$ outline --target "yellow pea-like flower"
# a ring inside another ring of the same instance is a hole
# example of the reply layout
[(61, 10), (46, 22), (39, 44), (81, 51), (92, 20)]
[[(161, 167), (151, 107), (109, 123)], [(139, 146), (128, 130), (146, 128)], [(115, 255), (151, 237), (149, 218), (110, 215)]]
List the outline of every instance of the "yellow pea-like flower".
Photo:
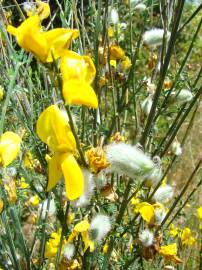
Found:
[(144, 220), (149, 223), (152, 219), (154, 216), (154, 208), (155, 210), (154, 206), (146, 202), (141, 202), (136, 205), (135, 211), (140, 213), (140, 214), (143, 219)]
[(51, 105), (42, 112), (39, 117), (36, 126), (38, 135), (41, 140), (48, 145), (51, 150), (63, 153), (75, 151), (76, 147), (76, 142), (66, 118), (57, 106), (58, 105)]
[(67, 104), (85, 105), (89, 107), (96, 108), (98, 107), (98, 101), (95, 93), (91, 85), (94, 79), (96, 72), (94, 64), (89, 56), (81, 56), (74, 52), (70, 51), (66, 51), (64, 55), (61, 58), (60, 68), (61, 70), (63, 82), (63, 96)]
[(172, 261), (176, 263), (182, 263), (182, 260), (181, 259), (177, 257), (177, 247), (176, 243), (173, 243), (168, 245), (162, 246), (160, 247), (159, 252), (160, 255), (164, 256), (164, 258), (168, 261)]
[(76, 150), (76, 143), (70, 127), (65, 116), (59, 109), (56, 105), (53, 105), (48, 107), (45, 111), (41, 113), (37, 122), (37, 133), (40, 139), (49, 146), (49, 147), (53, 152), (53, 157), (48, 156), (47, 160), (48, 164), (48, 183), (47, 190), (50, 190), (56, 185), (63, 175), (64, 177), (66, 192), (67, 196), (70, 200), (74, 200), (81, 196), (83, 192), (84, 188), (84, 181), (82, 172), (76, 160), (73, 155)]
[(125, 57), (125, 53), (122, 48), (116, 45), (112, 45), (110, 48), (110, 59), (114, 60), (118, 60), (126, 58)]
[(70, 29), (57, 28), (43, 33), (41, 26), (41, 21), (40, 16), (36, 15), (30, 17), (23, 22), (20, 26), (16, 28), (11, 25), (8, 25), (7, 30), (8, 32), (16, 37), (16, 40), (20, 47), (21, 47), (27, 51), (33, 53), (36, 58), (43, 62), (52, 62), (54, 56), (54, 60), (58, 58), (63, 54), (65, 50), (67, 50), (70, 44), (71, 40), (77, 38), (79, 34), (78, 30)]
[(1, 164), (5, 167), (9, 165), (17, 156), (20, 150), (21, 139), (20, 136), (13, 132), (8, 131), (1, 135), (0, 140), (0, 164)]

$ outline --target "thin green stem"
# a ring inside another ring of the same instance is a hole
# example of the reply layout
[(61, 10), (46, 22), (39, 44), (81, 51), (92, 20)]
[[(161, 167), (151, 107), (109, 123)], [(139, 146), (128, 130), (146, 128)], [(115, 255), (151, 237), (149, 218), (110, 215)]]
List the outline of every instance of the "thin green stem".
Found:
[(67, 229), (67, 219), (69, 211), (70, 203), (68, 200), (66, 207), (66, 209), (63, 222), (61, 235), (60, 237), (60, 241), (59, 246), (58, 248), (56, 257), (55, 270), (58, 270), (60, 261), (61, 254), (63, 242), (63, 237), (64, 239), (65, 232)]
[(167, 51), (162, 68), (161, 68), (159, 81), (154, 96), (152, 105), (147, 121), (145, 128), (140, 141), (141, 145), (144, 147), (149, 134), (151, 129), (152, 128), (156, 110), (161, 92), (164, 81), (167, 71), (172, 54), (175, 43), (177, 36), (177, 32), (184, 4), (185, 0), (179, 0), (176, 7), (175, 14), (175, 19), (173, 27), (171, 34)]

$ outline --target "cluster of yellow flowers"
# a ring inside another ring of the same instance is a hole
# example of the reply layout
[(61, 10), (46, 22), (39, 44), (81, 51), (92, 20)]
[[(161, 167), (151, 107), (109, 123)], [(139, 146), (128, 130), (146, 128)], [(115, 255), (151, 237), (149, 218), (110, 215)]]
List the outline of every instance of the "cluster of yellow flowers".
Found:
[[(82, 56), (72, 51), (68, 50), (70, 45), (71, 41), (79, 36), (78, 30), (74, 29), (69, 29), (59, 28), (47, 31), (42, 30), (41, 21), (50, 15), (50, 10), (49, 5), (37, 0), (38, 8), (35, 13), (29, 12), (29, 17), (17, 28), (9, 24), (7, 28), (8, 32), (15, 36), (18, 44), (27, 51), (32, 53), (38, 59), (44, 63), (53, 62), (60, 57), (60, 69), (63, 83), (62, 88), (63, 97), (66, 104), (85, 105), (94, 108), (98, 108), (98, 101), (95, 93), (91, 85), (95, 76), (96, 70), (94, 64), (89, 56)], [(84, 185), (82, 172), (74, 157), (76, 149), (76, 142), (67, 119), (56, 105), (52, 105), (45, 110), (40, 116), (37, 122), (37, 134), (42, 141), (47, 144), (52, 152), (52, 156), (47, 156), (48, 166), (48, 173), (49, 177), (47, 190), (52, 189), (57, 183), (63, 174), (65, 182), (67, 197), (71, 200), (77, 199), (83, 193)]]

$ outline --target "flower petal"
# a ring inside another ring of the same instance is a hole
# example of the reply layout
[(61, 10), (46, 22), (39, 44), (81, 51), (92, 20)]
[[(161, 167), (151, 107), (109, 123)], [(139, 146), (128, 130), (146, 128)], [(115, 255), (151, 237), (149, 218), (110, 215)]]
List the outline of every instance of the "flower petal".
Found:
[(37, 133), (40, 139), (49, 146), (52, 150), (61, 152), (74, 151), (75, 151), (76, 147), (76, 143), (74, 137), (72, 133), (69, 125), (64, 115), (63, 114), (56, 105), (51, 105), (53, 106), (50, 106), (41, 113), (37, 122)]
[(76, 79), (80, 81), (83, 81), (89, 84), (91, 84), (95, 76), (96, 72), (96, 70), (94, 64), (92, 60), (89, 56), (82, 56), (72, 51), (68, 50), (64, 54), (61, 59), (60, 67), (62, 75), (63, 81), (71, 80), (72, 79)]
[(89, 107), (96, 108), (98, 107), (98, 101), (95, 93), (92, 87), (87, 83), (77, 80), (68, 80), (63, 83), (63, 95), (65, 100), (68, 104), (85, 105)]
[(79, 31), (75, 29), (71, 29), (58, 28), (43, 33), (42, 32), (43, 38), (44, 36), (48, 45), (48, 55), (46, 61), (47, 62), (52, 62), (53, 60), (52, 56), (54, 56), (54, 59), (56, 59), (62, 56), (69, 47), (72, 39), (74, 39), (78, 37), (79, 35)]
[(50, 191), (58, 182), (61, 178), (62, 177), (62, 173), (61, 164), (64, 158), (65, 158), (65, 154), (62, 155), (58, 153), (55, 153), (52, 158), (48, 161), (48, 182), (47, 191)]
[(20, 136), (13, 132), (8, 131), (1, 135), (0, 142), (0, 164), (1, 162), (3, 166), (7, 166), (15, 159), (18, 154), (20, 150), (20, 146), (21, 140)]
[(84, 191), (84, 178), (81, 170), (78, 164), (73, 155), (69, 155), (69, 156), (65, 158), (61, 165), (62, 170), (64, 177), (65, 184), (67, 197), (71, 200), (74, 200), (80, 197)]
[(48, 46), (46, 40), (43, 36), (41, 32), (41, 28), (40, 19), (36, 14), (36, 16), (32, 16), (27, 19), (15, 30), (11, 27), (9, 25), (8, 30), (8, 31), (16, 36), (17, 43), (24, 49), (27, 51), (32, 53), (38, 58), (42, 61), (45, 61), (46, 58), (48, 53)]

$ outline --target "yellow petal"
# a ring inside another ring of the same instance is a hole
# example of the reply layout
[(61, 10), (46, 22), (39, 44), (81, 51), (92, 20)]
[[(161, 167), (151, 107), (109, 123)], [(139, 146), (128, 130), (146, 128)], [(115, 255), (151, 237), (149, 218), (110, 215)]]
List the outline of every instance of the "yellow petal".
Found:
[(69, 47), (72, 40), (73, 39), (77, 38), (79, 35), (79, 31), (75, 29), (70, 29), (58, 28), (43, 33), (43, 37), (45, 38), (48, 45), (48, 53), (47, 57), (46, 62), (52, 62), (53, 60), (52, 56), (54, 56), (54, 59), (56, 59), (62, 56)]
[(0, 199), (0, 215), (2, 212), (4, 207), (4, 203), (2, 199)]
[(0, 142), (0, 164), (1, 162), (3, 166), (8, 166), (17, 156), (20, 150), (20, 146), (21, 140), (20, 136), (13, 132), (9, 132), (9, 131), (1, 135)]
[(95, 76), (96, 70), (94, 65), (93, 62), (89, 56), (81, 56), (78, 54), (69, 50), (65, 52), (61, 59), (60, 67), (62, 75), (63, 81), (71, 80), (72, 79), (76, 79), (80, 81), (83, 81), (89, 84), (91, 84)]
[(94, 243), (93, 241), (89, 239), (88, 233), (89, 232), (85, 231), (80, 234), (82, 234), (82, 238), (84, 243), (85, 248), (84, 246), (84, 252), (89, 248), (90, 248), (90, 252), (93, 252), (94, 250)]
[(81, 105), (85, 105), (89, 107), (96, 108), (98, 107), (98, 101), (95, 93), (93, 89), (89, 84), (82, 81), (76, 80), (68, 80), (63, 83), (63, 94), (65, 101), (69, 104)]
[(13, 25), (8, 25), (7, 27), (7, 31), (12, 35), (17, 36), (17, 28), (12, 26)]
[[(53, 62), (52, 55), (54, 55), (54, 59), (56, 59), (66, 52), (69, 46), (72, 39), (74, 39), (79, 36), (79, 31), (74, 29), (66, 29), (60, 28), (51, 30), (46, 32), (42, 32), (41, 25), (41, 18), (47, 16), (48, 12), (47, 12), (46, 8), (42, 7), (42, 13), (45, 12), (41, 17), (37, 15), (32, 16), (27, 19), (17, 28), (10, 25), (8, 26), (7, 31), (16, 37), (17, 43), (23, 48), (27, 51), (33, 53), (40, 61), (45, 62)], [(48, 5), (40, 1), (43, 5)]]
[(69, 156), (65, 158), (61, 165), (62, 170), (64, 177), (66, 192), (67, 196), (70, 200), (74, 200), (80, 197), (82, 194), (84, 190), (84, 180), (82, 172), (78, 164), (73, 155), (69, 155)]
[(42, 61), (45, 61), (46, 58), (48, 53), (48, 46), (46, 40), (43, 36), (41, 32), (41, 28), (40, 19), (36, 14), (36, 16), (32, 16), (25, 20), (16, 30), (12, 27), (10, 26), (8, 27), (8, 31), (16, 36), (17, 43), (24, 49), (27, 51), (32, 53), (38, 58)]
[(124, 59), (125, 55), (125, 53), (122, 48), (116, 45), (112, 45), (110, 48), (110, 59), (116, 60), (123, 59)]
[(88, 230), (90, 226), (89, 222), (86, 220), (84, 220), (76, 224), (73, 230), (79, 232), (84, 232)]
[(197, 209), (197, 214), (199, 219), (202, 219), (202, 206)]
[(48, 182), (47, 191), (50, 191), (58, 182), (61, 179), (62, 175), (61, 164), (64, 158), (65, 158), (64, 154), (62, 155), (58, 153), (55, 153), (53, 157), (48, 161)]
[(76, 143), (74, 137), (72, 133), (69, 125), (64, 115), (63, 114), (56, 105), (51, 105), (53, 106), (50, 106), (41, 113), (37, 122), (37, 133), (40, 139), (49, 146), (52, 150), (61, 152), (74, 151), (76, 148)]
[(37, 6), (38, 4), (37, 13), (41, 20), (46, 19), (50, 14), (50, 7), (48, 3), (45, 3), (41, 1), (37, 0), (36, 0)]
[(154, 216), (154, 206), (146, 202), (142, 202), (138, 204), (137, 203), (136, 210), (136, 211), (140, 213), (140, 214), (143, 219), (144, 220), (149, 223)]

